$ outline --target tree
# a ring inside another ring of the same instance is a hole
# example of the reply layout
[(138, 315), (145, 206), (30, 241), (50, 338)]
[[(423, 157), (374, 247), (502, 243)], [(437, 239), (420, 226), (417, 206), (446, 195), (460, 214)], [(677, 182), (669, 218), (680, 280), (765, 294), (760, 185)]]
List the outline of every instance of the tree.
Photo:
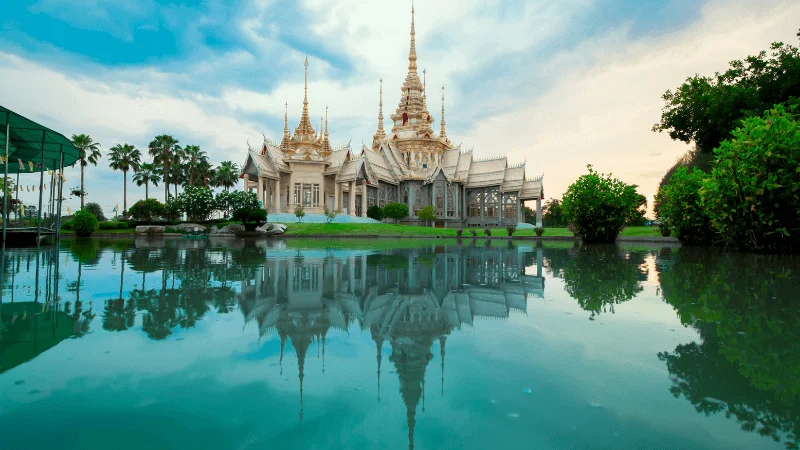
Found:
[[(542, 219), (543, 225), (549, 227), (563, 227), (567, 225), (564, 219), (563, 215), (562, 202), (558, 199), (551, 198), (544, 202)], [(535, 224), (535, 213), (531, 210), (532, 221), (527, 223)], [(526, 222), (528, 217), (526, 212)]]
[(332, 222), (339, 213), (339, 211), (335, 210), (330, 210), (326, 207), (325, 206), (324, 214), (326, 218), (326, 223), (332, 223)]
[(194, 186), (197, 178), (198, 167), (204, 163), (208, 166), (208, 160), (206, 152), (196, 145), (188, 145), (183, 148), (183, 155), (185, 158), (185, 167), (188, 172), (188, 184)]
[(436, 220), (436, 215), (434, 209), (432, 205), (428, 205), (419, 211), (417, 215), (419, 219), (425, 221), (427, 227), (431, 222)]
[(169, 200), (170, 168), (174, 161), (175, 153), (179, 150), (178, 141), (169, 135), (159, 135), (148, 145), (149, 153), (153, 158), (153, 163), (163, 172), (163, 180), (165, 188), (165, 202)]
[(298, 219), (298, 222), (301, 222), (302, 218), (305, 216), (305, 212), (303, 207), (301, 206), (303, 205), (298, 205), (295, 209), (295, 214)]
[(524, 222), (530, 224), (535, 225), (536, 223), (536, 215), (535, 211), (530, 208), (524, 205), (522, 209), (524, 217)]
[(193, 186), (186, 186), (181, 194), (177, 198), (177, 202), (180, 206), (180, 210), (186, 213), (188, 220), (201, 221), (207, 219), (211, 213), (215, 208), (214, 196), (208, 188)]
[(385, 218), (389, 218), (397, 221), (402, 219), (408, 217), (409, 210), (407, 205), (403, 203), (393, 202), (388, 204), (383, 208), (384, 216)]
[(97, 220), (101, 222), (105, 222), (107, 220), (101, 207), (98, 203), (94, 202), (89, 202), (91, 203), (87, 203), (84, 209), (85, 210), (95, 215)]
[(233, 212), (242, 209), (248, 210), (260, 208), (257, 195), (251, 192), (237, 191), (222, 191), (217, 194), (215, 201), (215, 208), (223, 213), (227, 217)]
[(101, 144), (94, 142), (91, 136), (85, 134), (75, 135), (73, 133), (72, 139), (72, 143), (79, 151), (79, 158), (81, 170), (81, 182), (80, 187), (81, 197), (81, 210), (84, 206), (84, 200), (86, 193), (84, 181), (85, 177), (85, 167), (90, 163), (96, 166), (98, 161), (101, 157), (100, 146)]
[(691, 245), (708, 245), (713, 243), (715, 234), (708, 216), (702, 204), (700, 193), (704, 180), (708, 176), (703, 170), (680, 167), (671, 178), (668, 184), (659, 189), (656, 199), (658, 206), (656, 216), (661, 223), (661, 227), (666, 228), (682, 242)]
[(595, 172), (591, 165), (587, 165), (589, 173), (580, 177), (576, 182), (570, 185), (563, 199), (563, 207), (564, 219), (571, 224), (584, 241), (591, 242), (614, 242), (618, 234), (628, 221), (635, 217), (640, 204), (640, 198), (633, 185), (629, 185), (611, 176)]
[(222, 161), (216, 170), (215, 175), (215, 184), (222, 187), (226, 191), (237, 184), (240, 174), (240, 170), (237, 164), (233, 163), (230, 161)]
[(145, 185), (146, 191), (146, 199), (149, 199), (149, 184), (153, 184), (156, 188), (161, 179), (162, 178), (158, 175), (156, 166), (152, 163), (143, 163), (134, 174), (133, 181), (139, 186)]
[(119, 170), (123, 172), (123, 211), (127, 211), (127, 171), (132, 170), (135, 172), (140, 169), (141, 159), (141, 152), (133, 146), (126, 143), (127, 144), (118, 144), (109, 150), (110, 167), (114, 170)]
[(164, 205), (155, 199), (145, 199), (138, 201), (132, 205), (129, 211), (130, 214), (135, 220), (147, 222), (148, 224), (152, 223), (152, 220), (162, 216), (164, 212)]
[(728, 70), (712, 77), (696, 75), (689, 78), (673, 92), (669, 90), (661, 97), (665, 102), (660, 121), (653, 126), (653, 131), (660, 132), (667, 131), (672, 139), (694, 144), (701, 153), (710, 153), (723, 141), (731, 137), (731, 132), (739, 126), (742, 119), (754, 115), (758, 116), (776, 104), (790, 105), (800, 103), (800, 52), (797, 47), (777, 42), (770, 46), (770, 56), (764, 51), (744, 59), (731, 62)]
[(700, 192), (705, 211), (724, 243), (749, 251), (792, 252), (800, 250), (800, 163), (800, 124), (795, 116), (779, 104), (761, 117), (751, 117), (745, 120), (742, 127), (733, 132), (734, 139), (723, 142), (715, 152), (716, 161), (709, 178), (705, 180)]

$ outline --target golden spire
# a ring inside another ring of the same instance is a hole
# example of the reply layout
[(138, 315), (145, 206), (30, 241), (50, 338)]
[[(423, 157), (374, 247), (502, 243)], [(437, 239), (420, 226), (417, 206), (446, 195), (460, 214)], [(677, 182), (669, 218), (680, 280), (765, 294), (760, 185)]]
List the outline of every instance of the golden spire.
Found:
[[(322, 143), (322, 147), (321, 156), (327, 157), (331, 152), (328, 129), (328, 106), (326, 106), (325, 115), (325, 125), (324, 138)], [(323, 342), (323, 352), (324, 350), (324, 340)]]
[(415, 46), (415, 32), (414, 15), (414, 11), (413, 0), (412, 1), (412, 18), (410, 36), (410, 43), (409, 66), (409, 72), (415, 72), (416, 74), (417, 68), (416, 64), (417, 58)]
[(306, 55), (304, 66), (304, 96), (303, 109), (300, 122), (295, 131), (294, 140), (310, 139), (314, 140), (316, 132), (310, 122), (308, 110), (307, 80), (308, 66), (308, 58)]
[(319, 135), (319, 139), (322, 140), (323, 136), (323, 119), (324, 118), (320, 117), (320, 122)]
[(383, 123), (384, 120), (382, 110), (382, 77), (380, 80), (379, 109), (378, 122), (378, 129), (376, 134), (378, 134), (382, 137), (385, 137), (385, 133)]
[(288, 125), (288, 101), (285, 105), (284, 129), (283, 136), (280, 146), (281, 150), (289, 150), (289, 141), (291, 137), (289, 132)]
[(446, 124), (445, 119), (445, 109), (444, 98), (445, 100), (444, 93), (444, 86), (442, 86), (442, 115), (441, 120), (440, 139), (447, 141), (446, 129), (445, 128)]
[(426, 69), (423, 69), (423, 82), (422, 99), (423, 107), (426, 111), (427, 110), (426, 97)]

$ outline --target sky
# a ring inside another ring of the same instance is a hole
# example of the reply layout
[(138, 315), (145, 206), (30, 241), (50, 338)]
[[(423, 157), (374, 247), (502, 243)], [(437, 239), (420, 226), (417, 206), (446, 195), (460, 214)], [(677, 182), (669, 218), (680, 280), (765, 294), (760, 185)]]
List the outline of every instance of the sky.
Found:
[[(5, 0), (0, 25), (0, 104), (67, 135), (86, 133), (102, 144), (103, 152), (119, 143), (130, 143), (146, 153), (148, 143), (158, 134), (171, 134), (183, 144), (198, 144), (214, 164), (227, 159), (242, 164), (248, 145), (282, 137), (284, 104), (288, 102), (290, 128), (297, 126), (303, 103), (303, 58), (309, 58), (309, 109), (315, 124), (329, 107), (329, 131), (334, 145), (350, 142), (356, 151), (371, 140), (377, 126), (379, 80), (383, 77), (385, 127), (398, 104), (408, 63), (411, 2), (307, 0), (182, 0)], [(651, 199), (663, 174), (690, 147), (650, 128), (660, 119), (661, 95), (696, 73), (709, 75), (725, 69), (729, 61), (762, 51), (775, 41), (796, 43), (800, 1), (694, 0), (534, 0), (523, 2), (512, 0), (416, 0), (417, 62), (433, 91), (427, 102), (437, 131), (441, 114), (440, 86), (444, 86), (448, 138), (480, 157), (506, 155), (511, 163), (526, 162), (527, 177), (544, 175), (544, 197), (559, 198), (588, 165), (639, 186), (639, 191)], [(99, 202), (107, 213), (122, 200), (122, 173), (109, 170), (107, 157), (86, 173), (87, 201)], [(144, 196), (144, 189), (132, 185), (129, 174), (128, 205)], [(79, 187), (78, 166), (68, 170), (66, 188)], [(38, 177), (22, 175), (21, 185), (38, 184)], [(20, 198), (32, 205), (39, 196), (23, 192)], [(66, 203), (76, 210), (80, 201), (71, 197)], [(151, 190), (162, 198), (164, 188)]]

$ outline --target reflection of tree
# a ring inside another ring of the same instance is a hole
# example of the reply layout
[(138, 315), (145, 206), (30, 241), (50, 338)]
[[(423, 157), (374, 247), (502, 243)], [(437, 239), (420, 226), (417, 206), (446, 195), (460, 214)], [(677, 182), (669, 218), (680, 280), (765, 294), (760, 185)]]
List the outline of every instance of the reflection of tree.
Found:
[(643, 268), (645, 253), (623, 251), (615, 245), (591, 245), (585, 244), (580, 247), (566, 263), (563, 270), (563, 276), (566, 290), (573, 299), (577, 300), (580, 306), (585, 310), (591, 312), (591, 319), (604, 312), (614, 312), (614, 305), (630, 300), (642, 290), (641, 282), (646, 279), (646, 273)]
[(797, 448), (800, 444), (800, 349), (800, 313), (795, 302), (797, 281), (793, 279), (785, 258), (763, 255), (748, 255), (689, 248), (682, 248), (669, 256), (662, 255), (658, 265), (660, 282), (665, 300), (675, 308), (683, 324), (698, 328), (703, 343), (678, 346), (673, 353), (662, 353), (658, 357), (666, 362), (674, 383), (672, 391), (676, 397), (682, 395), (700, 411), (709, 414), (721, 412), (738, 420), (744, 430), (755, 431), (778, 440), (784, 434), (786, 447)]

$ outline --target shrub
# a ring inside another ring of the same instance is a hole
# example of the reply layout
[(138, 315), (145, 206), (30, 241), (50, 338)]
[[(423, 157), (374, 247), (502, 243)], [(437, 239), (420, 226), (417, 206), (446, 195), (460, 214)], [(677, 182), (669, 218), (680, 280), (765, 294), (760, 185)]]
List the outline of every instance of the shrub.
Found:
[(72, 230), (73, 228), (73, 224), (71, 220), (67, 220), (69, 221), (64, 221), (61, 226), (61, 229), (64, 230)]
[(249, 214), (251, 210), (248, 208), (238, 208), (240, 209), (236, 209), (233, 213), (233, 219), (240, 222), (244, 225), (246, 223), (249, 216)]
[[(327, 223), (331, 223), (340, 212), (341, 211), (333, 211), (329, 210), (326, 206), (324, 213), (326, 220)], [(379, 220), (381, 219), (377, 219), (375, 220)]]
[(760, 117), (751, 117), (743, 121), (743, 126), (733, 132), (734, 139), (723, 142), (714, 152), (716, 160), (710, 176), (704, 183), (701, 192), (703, 204), (714, 228), (726, 244), (753, 251), (791, 252), (800, 250), (800, 126), (796, 118), (781, 106), (777, 106)]
[(391, 219), (397, 221), (407, 217), (409, 213), (408, 206), (403, 203), (393, 202), (387, 204), (383, 209), (383, 217)]
[(164, 206), (162, 213), (162, 217), (169, 223), (173, 223), (177, 221), (181, 216), (182, 206), (178, 200), (171, 195)]
[(215, 208), (223, 213), (227, 217), (233, 212), (239, 209), (255, 209), (260, 208), (258, 198), (256, 193), (240, 191), (222, 191), (217, 194), (215, 201)]
[(162, 216), (164, 212), (164, 205), (155, 199), (148, 199), (146, 200), (139, 200), (130, 207), (128, 211), (132, 217), (138, 221), (147, 222), (149, 225), (155, 219)]
[(259, 208), (251, 209), (248, 214), (247, 218), (248, 222), (255, 222), (263, 224), (267, 221), (268, 214), (266, 210)]
[(421, 220), (425, 221), (428, 226), (431, 222), (436, 220), (437, 218), (435, 211), (432, 205), (428, 205), (418, 212), (417, 217)]
[(489, 237), (491, 236), (491, 229), (487, 227), (484, 230), (484, 234)]
[(298, 218), (298, 222), (301, 222), (302, 219), (305, 215), (304, 208), (301, 206), (303, 205), (298, 205), (295, 209), (294, 214), (295, 212), (295, 216)]
[(511, 225), (506, 227), (507, 232), (508, 236), (513, 236), (514, 232), (515, 232), (517, 227), (513, 225)]
[(383, 211), (382, 207), (381, 209), (378, 205), (374, 205), (370, 207), (369, 207), (367, 211), (367, 215), (368, 217), (378, 221), (382, 220), (384, 215)]
[(179, 205), (180, 211), (186, 213), (187, 219), (191, 221), (202, 221), (209, 217), (215, 207), (214, 197), (211, 191), (207, 187), (191, 186), (186, 186), (183, 192), (179, 195), (177, 200)]
[(682, 242), (691, 245), (707, 245), (712, 243), (715, 233), (712, 227), (711, 222), (702, 205), (700, 193), (704, 180), (707, 176), (704, 172), (698, 169), (688, 169), (684, 167), (679, 167), (672, 176), (667, 184), (660, 189), (657, 195), (659, 206), (657, 217), (661, 224), (662, 235), (664, 230), (674, 234)]
[(106, 230), (117, 229), (117, 223), (113, 221), (105, 221), (107, 222), (103, 222), (99, 223), (99, 229), (102, 230)]
[(614, 242), (619, 233), (626, 223), (637, 216), (640, 203), (640, 197), (633, 185), (629, 185), (611, 176), (595, 172), (591, 165), (587, 165), (589, 173), (581, 177), (569, 187), (563, 198), (562, 206), (565, 220), (574, 226), (574, 230), (587, 242)]
[(80, 210), (73, 215), (71, 220), (73, 228), (77, 236), (88, 237), (99, 229), (97, 217), (91, 212), (84, 210)]
[(93, 214), (94, 214), (99, 222), (104, 222), (107, 220), (104, 215), (102, 208), (98, 203), (94, 202), (90, 202), (85, 204), (84, 210)]
[(469, 233), (474, 237), (477, 237), (478, 233), (476, 230), (472, 229), (470, 231), (469, 229)]
[(461, 237), (463, 235), (464, 231), (463, 229), (458, 229), (456, 232), (456, 236)]
[(536, 236), (540, 237), (543, 236), (544, 232), (545, 231), (543, 227), (537, 227), (536, 226), (535, 231)]

